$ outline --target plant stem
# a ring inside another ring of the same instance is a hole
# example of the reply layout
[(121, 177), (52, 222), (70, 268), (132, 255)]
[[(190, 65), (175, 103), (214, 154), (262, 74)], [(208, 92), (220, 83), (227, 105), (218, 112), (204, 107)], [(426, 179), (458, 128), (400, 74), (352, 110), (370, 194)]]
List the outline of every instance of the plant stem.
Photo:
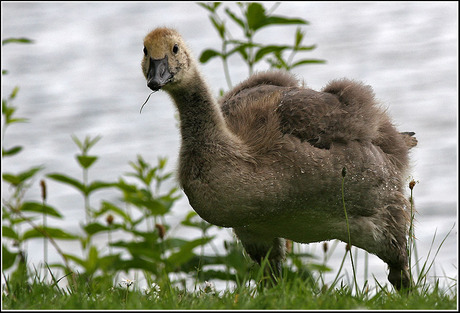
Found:
[[(47, 264), (48, 262), (48, 241), (46, 235), (43, 239), (44, 251), (43, 250), (44, 256), (44, 263)], [(46, 229), (47, 227), (47, 216), (46, 212), (43, 212), (43, 228)], [(45, 208), (45, 200), (44, 199), (42, 203), (44, 210)]]
[(64, 262), (66, 268), (69, 272), (73, 272), (71, 270), (66, 256), (54, 240), (43, 228), (39, 227), (33, 223), (31, 219), (27, 217), (19, 210), (8, 206), (10, 210), (14, 211), (20, 217), (25, 221), (33, 228), (37, 231), (41, 233), (44, 237), (46, 237), (55, 248), (58, 253), (62, 258)]
[(293, 59), (296, 53), (297, 53), (297, 49), (295, 47), (291, 52), (286, 63), (287, 67), (286, 70), (289, 71), (292, 69), (292, 65)]
[[(84, 198), (85, 212), (86, 224), (89, 224), (90, 220), (90, 210), (89, 197), (85, 192)], [(86, 189), (87, 186), (88, 188), (88, 171), (87, 169), (83, 169), (83, 183)]]
[(342, 269), (346, 258), (347, 252), (346, 252), (343, 257), (338, 271), (335, 278), (330, 287), (330, 289), (331, 291), (333, 287), (337, 284), (339, 277), (340, 273)]
[[(43, 229), (46, 230), (47, 228), (47, 222), (46, 201), (47, 195), (46, 188), (46, 184), (44, 180), (41, 180), (40, 183), (42, 200), (43, 218)], [(43, 237), (43, 246), (44, 264), (48, 265), (48, 241), (46, 237)]]
[[(415, 214), (413, 196), (413, 188), (415, 185), (415, 181), (413, 180), (409, 183), (410, 193), (410, 221), (409, 234), (408, 243), (409, 247), (408, 247), (409, 269), (409, 273), (411, 285), (413, 281), (412, 268), (412, 255), (414, 252), (415, 256), (415, 259), (418, 260), (418, 255), (416, 247), (415, 239), (414, 224)], [(419, 262), (416, 262), (417, 273), (420, 278), (420, 269)]]
[(248, 61), (249, 71), (249, 75), (250, 77), (253, 73), (254, 59), (253, 46), (252, 48), (253, 41), (252, 34), (253, 33), (249, 32), (248, 39), (248, 41), (250, 45), (248, 49)]
[(233, 88), (229, 71), (228, 63), (226, 54), (227, 52), (226, 48), (227, 44), (227, 42), (228, 41), (224, 40), (222, 46), (222, 52), (223, 56), (222, 59), (224, 70), (224, 72), (227, 83), (229, 90), (230, 90)]
[(112, 245), (111, 247), (112, 241), (111, 243), (112, 239), (111, 241), (112, 238), (111, 233), (111, 229), (109, 229), (108, 232), (108, 243), (109, 255), (112, 255)]
[(368, 274), (369, 258), (369, 254), (366, 250), (365, 254), (365, 258), (364, 275), (364, 281), (367, 282), (368, 280)]
[(351, 237), (348, 218), (345, 204), (344, 191), (344, 180), (346, 173), (346, 169), (345, 167), (342, 171), (342, 199), (345, 217), (346, 221), (348, 237), (349, 250), (348, 251), (350, 254), (351, 263), (352, 265), (353, 275), (355, 286), (356, 292), (358, 292), (358, 288), (354, 263), (352, 254), (351, 249), (352, 245), (351, 241)]

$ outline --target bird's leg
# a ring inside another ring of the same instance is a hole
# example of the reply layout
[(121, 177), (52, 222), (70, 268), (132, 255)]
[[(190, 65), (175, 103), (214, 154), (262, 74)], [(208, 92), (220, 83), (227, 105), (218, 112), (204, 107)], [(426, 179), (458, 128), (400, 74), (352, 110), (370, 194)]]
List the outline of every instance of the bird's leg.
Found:
[(390, 264), (390, 269), (388, 277), (388, 279), (398, 291), (405, 293), (409, 292), (413, 286), (414, 284), (412, 283), (407, 265), (403, 267), (399, 266), (391, 266)]
[(259, 235), (244, 227), (234, 229), (236, 234), (241, 241), (245, 250), (252, 259), (262, 266), (265, 263), (263, 258), (268, 258), (268, 264), (264, 268), (265, 276), (270, 277), (275, 284), (277, 280), (281, 275), (281, 266), (285, 256), (285, 240), (282, 238), (267, 238)]
[(409, 266), (408, 262), (407, 245), (405, 238), (399, 238), (399, 240), (390, 240), (391, 245), (386, 246), (390, 248), (384, 255), (379, 255), (380, 258), (388, 264), (389, 268), (389, 272), (388, 279), (395, 289), (401, 292), (408, 292), (413, 288), (414, 284), (411, 279)]

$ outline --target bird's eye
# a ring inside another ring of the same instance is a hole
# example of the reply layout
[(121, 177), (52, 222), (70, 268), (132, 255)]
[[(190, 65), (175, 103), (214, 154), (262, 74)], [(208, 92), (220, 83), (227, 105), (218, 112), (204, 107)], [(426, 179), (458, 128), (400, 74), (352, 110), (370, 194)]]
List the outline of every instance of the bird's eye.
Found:
[(147, 55), (147, 50), (145, 46), (144, 45), (143, 52), (146, 57)]
[(176, 44), (175, 44), (172, 51), (173, 51), (174, 54), (178, 54), (177, 53), (179, 49), (178, 45)]

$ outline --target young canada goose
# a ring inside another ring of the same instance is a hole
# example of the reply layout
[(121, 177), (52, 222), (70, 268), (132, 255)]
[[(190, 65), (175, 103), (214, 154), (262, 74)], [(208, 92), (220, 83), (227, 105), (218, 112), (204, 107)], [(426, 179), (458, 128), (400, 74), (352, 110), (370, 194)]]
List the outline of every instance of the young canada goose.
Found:
[(410, 287), (406, 246), (409, 218), (408, 209), (410, 205), (404, 194), (404, 184), (409, 163), (407, 151), (417, 143), (412, 133), (399, 133), (383, 110), (378, 107), (371, 87), (346, 79), (331, 82), (320, 92), (301, 86), (291, 74), (282, 72), (264, 72), (253, 75), (230, 91), (219, 101), (215, 100), (198, 67), (197, 63), (179, 33), (169, 28), (156, 28), (144, 38), (142, 68), (149, 88), (155, 91), (163, 88), (172, 98), (180, 114), (181, 144), (178, 179), (194, 210), (205, 220), (215, 225), (233, 228), (248, 254), (258, 262), (269, 253), (269, 260), (274, 269), (279, 271), (285, 252), (285, 239), (306, 243), (337, 239), (348, 242), (347, 226), (342, 199), (342, 169), (346, 168), (344, 195), (352, 244), (378, 256), (389, 265), (389, 281), (398, 289)]

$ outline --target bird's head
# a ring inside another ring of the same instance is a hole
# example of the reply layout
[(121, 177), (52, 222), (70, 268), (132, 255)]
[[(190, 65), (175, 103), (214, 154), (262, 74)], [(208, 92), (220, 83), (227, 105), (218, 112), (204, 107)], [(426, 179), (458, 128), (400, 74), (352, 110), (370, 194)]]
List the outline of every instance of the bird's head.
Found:
[(186, 45), (178, 32), (169, 28), (157, 28), (149, 33), (144, 40), (142, 67), (143, 73), (147, 81), (147, 85), (151, 90), (156, 91), (162, 88), (167, 91), (182, 83), (186, 83), (190, 76), (188, 73), (193, 60), (190, 56)]

